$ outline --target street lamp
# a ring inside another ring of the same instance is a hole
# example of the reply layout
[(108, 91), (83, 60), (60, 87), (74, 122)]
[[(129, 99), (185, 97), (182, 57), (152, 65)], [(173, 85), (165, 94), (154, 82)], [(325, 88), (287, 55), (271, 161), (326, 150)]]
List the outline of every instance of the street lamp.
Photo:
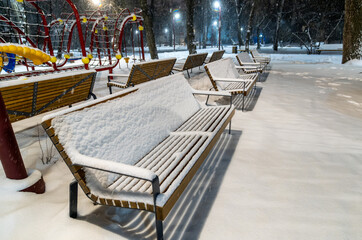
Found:
[(221, 39), (221, 5), (219, 1), (215, 1), (213, 4), (215, 10), (219, 12), (218, 28), (218, 37), (219, 39), (218, 48), (220, 51)]
[(175, 24), (174, 22), (180, 19), (181, 16), (179, 12), (174, 12), (172, 24), (173, 26), (173, 36), (174, 50), (175, 52)]

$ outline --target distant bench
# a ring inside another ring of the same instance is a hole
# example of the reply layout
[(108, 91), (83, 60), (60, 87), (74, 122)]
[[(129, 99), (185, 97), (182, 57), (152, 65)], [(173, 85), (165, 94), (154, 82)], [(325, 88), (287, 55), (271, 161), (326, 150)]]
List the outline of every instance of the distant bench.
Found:
[(209, 63), (222, 59), (223, 56), (225, 52), (225, 50), (220, 50), (218, 51), (214, 51), (211, 56), (210, 58), (206, 58), (205, 63)]
[(112, 87), (126, 88), (132, 86), (146, 82), (152, 80), (170, 75), (174, 65), (176, 61), (176, 58), (168, 58), (170, 59), (165, 59), (149, 61), (145, 62), (137, 63), (134, 64), (129, 74), (108, 74), (108, 81), (107, 85), (109, 89), (110, 94), (112, 94)]
[(316, 53), (319, 54), (321, 54), (323, 52), (341, 52), (344, 50), (342, 49), (316, 49)]
[(189, 55), (184, 63), (176, 63), (174, 68), (172, 69), (180, 72), (187, 71), (188, 76), (190, 79), (190, 75), (188, 70), (192, 70), (192, 68), (201, 67), (205, 62), (208, 53), (202, 53), (198, 54), (191, 54)]
[(13, 122), (66, 106), (69, 106), (75, 103), (87, 100), (91, 97), (96, 98), (96, 97), (93, 93), (93, 89), (96, 76), (96, 72), (93, 70), (79, 70), (81, 71), (76, 71), (48, 74), (32, 77), (26, 80), (12, 80), (0, 82), (0, 91), (4, 100), (9, 117), (11, 122)]
[[(44, 117), (42, 125), (71, 171), (76, 181), (70, 184), (70, 217), (77, 218), (77, 188), (78, 184), (91, 201), (96, 204), (143, 210), (155, 213), (157, 234), (157, 239), (163, 239), (163, 222), (227, 126), (235, 112), (234, 106), (230, 105), (216, 106), (203, 106), (192, 96), (198, 94), (207, 95), (226, 96), (231, 98), (231, 94), (220, 92), (196, 91), (192, 89), (182, 74), (176, 74), (143, 84), (142, 87), (125, 90), (91, 102), (68, 109), (50, 116)], [(95, 156), (101, 152), (106, 155), (104, 159)], [(83, 153), (77, 152), (86, 148), (92, 151)], [(109, 110), (114, 114), (108, 115)], [(83, 121), (74, 121), (73, 118)], [(79, 146), (79, 150), (74, 146)]]
[(239, 74), (238, 69), (242, 69), (242, 66), (235, 66), (233, 62), (230, 58), (225, 58), (205, 65), (205, 69), (214, 89), (217, 91), (222, 91), (227, 92), (233, 95), (242, 94), (242, 110), (244, 110), (245, 101), (245, 97), (252, 91), (253, 87), (256, 87), (256, 83), (259, 77), (259, 73), (242, 74), (244, 75)]

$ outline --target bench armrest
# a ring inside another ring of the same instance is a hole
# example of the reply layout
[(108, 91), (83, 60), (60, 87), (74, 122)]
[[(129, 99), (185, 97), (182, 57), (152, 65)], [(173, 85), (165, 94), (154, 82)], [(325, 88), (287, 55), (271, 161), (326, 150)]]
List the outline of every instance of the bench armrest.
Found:
[(155, 173), (149, 170), (126, 164), (109, 161), (104, 160), (86, 156), (80, 153), (75, 150), (73, 150), (70, 156), (74, 163), (72, 164), (75, 166), (79, 166), (107, 172), (136, 178), (152, 182), (159, 177)]
[(128, 74), (110, 74), (107, 76), (120, 77), (127, 77), (130, 75)]
[(262, 65), (259, 63), (254, 63), (256, 62), (252, 63), (248, 62), (244, 63), (245, 62), (241, 63), (246, 66), (251, 66)]
[(254, 65), (242, 66), (235, 66), (237, 70), (238, 69), (259, 69), (259, 66), (254, 66), (257, 64), (252, 64)]
[(231, 97), (231, 94), (227, 92), (219, 91), (207, 91), (193, 90), (193, 94), (196, 95), (206, 95), (211, 96), (209, 95), (216, 96), (220, 96)]
[(215, 78), (212, 80), (216, 81), (227, 82), (248, 82), (252, 81), (251, 79), (249, 80), (244, 79), (228, 78)]

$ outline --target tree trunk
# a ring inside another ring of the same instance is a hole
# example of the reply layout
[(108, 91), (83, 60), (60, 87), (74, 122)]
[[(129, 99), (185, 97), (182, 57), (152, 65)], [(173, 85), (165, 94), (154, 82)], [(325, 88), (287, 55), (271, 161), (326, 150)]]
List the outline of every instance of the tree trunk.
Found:
[(187, 22), (186, 26), (187, 36), (187, 47), (190, 55), (196, 53), (196, 46), (194, 43), (195, 34), (194, 33), (194, 0), (186, 0), (186, 4), (187, 18), (186, 22)]
[(156, 45), (155, 40), (153, 29), (153, 0), (151, 1), (151, 5), (150, 6), (147, 4), (147, 0), (141, 0), (141, 5), (142, 13), (144, 20), (144, 24), (146, 33), (147, 41), (151, 57), (151, 59), (158, 59), (157, 49)]
[(236, 9), (237, 17), (237, 33), (239, 49), (242, 45), (244, 45), (242, 37), (241, 24), (241, 19), (242, 7), (241, 0), (235, 0)]
[(261, 46), (260, 41), (260, 28), (258, 25), (256, 29), (257, 39), (257, 49), (260, 49)]
[(245, 48), (246, 51), (249, 52), (250, 39), (251, 37), (252, 25), (254, 16), (255, 8), (255, 4), (253, 0), (250, 13), (249, 17), (247, 33), (246, 37)]
[(350, 60), (355, 59), (362, 59), (362, 7), (361, 0), (345, 0), (345, 12), (343, 38), (343, 52), (342, 63), (345, 63)]
[(279, 32), (281, 19), (282, 18), (282, 14), (284, 3), (285, 0), (280, 0), (279, 5), (279, 7), (277, 15), (277, 20), (276, 25), (274, 38), (274, 42), (273, 47), (274, 51), (278, 51)]
[(203, 31), (203, 41), (202, 46), (204, 49), (206, 48), (208, 32), (208, 27), (209, 23), (208, 19), (209, 5), (208, 6), (209, 2), (208, 0), (203, 0), (203, 24), (204, 22)]

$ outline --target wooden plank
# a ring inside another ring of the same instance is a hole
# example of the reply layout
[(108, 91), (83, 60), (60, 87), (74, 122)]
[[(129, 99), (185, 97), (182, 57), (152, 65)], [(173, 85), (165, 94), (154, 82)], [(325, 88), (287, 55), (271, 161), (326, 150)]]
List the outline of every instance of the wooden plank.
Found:
[(199, 158), (194, 165), (190, 170), (185, 177), (181, 182), (179, 186), (175, 191), (170, 197), (164, 206), (162, 207), (157, 206), (157, 215), (158, 219), (163, 221), (167, 216), (177, 201), (180, 196), (194, 176), (201, 165), (206, 158), (213, 147), (216, 143), (226, 127), (229, 123), (235, 112), (235, 109), (234, 109), (220, 129), (212, 140), (202, 153)]

